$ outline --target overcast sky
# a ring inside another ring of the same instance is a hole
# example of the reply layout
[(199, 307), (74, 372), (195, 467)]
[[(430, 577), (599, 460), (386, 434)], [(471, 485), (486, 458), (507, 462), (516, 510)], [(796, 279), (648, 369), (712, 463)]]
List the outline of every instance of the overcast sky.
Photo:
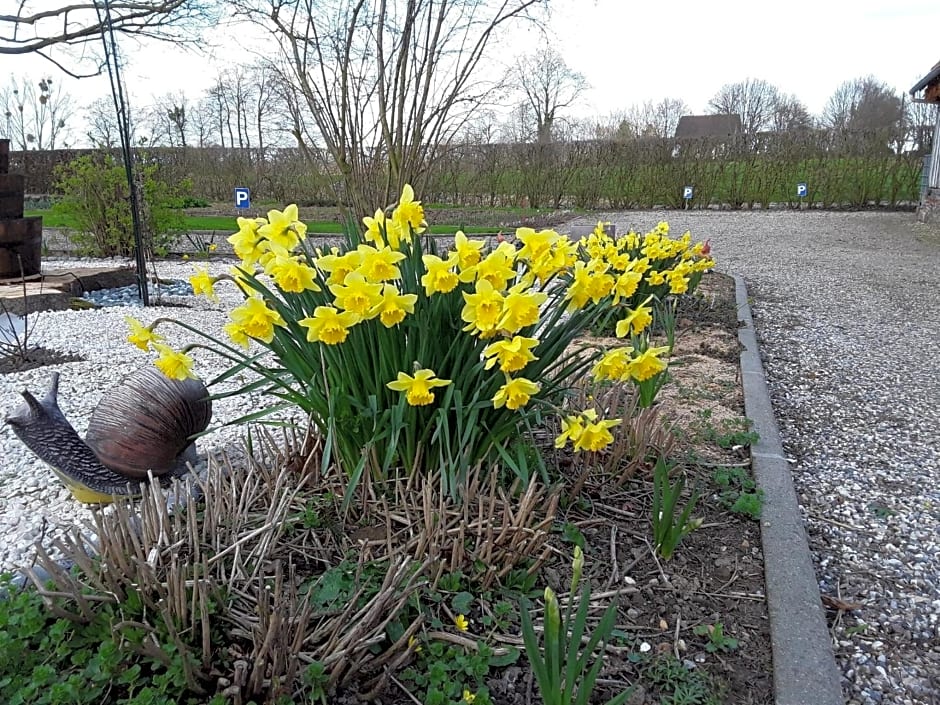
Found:
[[(707, 102), (723, 84), (754, 78), (765, 79), (785, 92), (796, 94), (813, 114), (819, 114), (836, 87), (845, 80), (871, 74), (900, 91), (906, 91), (940, 59), (935, 33), (940, 26), (940, 0), (774, 0), (663, 0), (648, 2), (628, 0), (556, 0), (551, 23), (553, 42), (570, 67), (582, 73), (592, 86), (572, 116), (606, 115), (649, 99), (655, 102), (667, 97), (684, 99), (695, 114), (707, 112)], [(136, 103), (149, 103), (153, 97), (183, 89), (195, 98), (212, 83), (217, 72), (246, 56), (243, 43), (230, 39), (231, 30), (217, 31), (212, 56), (185, 53), (169, 45), (142, 46), (123, 40), (122, 48), (130, 62), (126, 76)], [(109, 91), (106, 79), (69, 80), (38, 57), (0, 56), (0, 79), (12, 73), (37, 79), (46, 74), (54, 76), (81, 107)], [(512, 42), (499, 47), (499, 58), (509, 64), (514, 54), (535, 52), (544, 42), (535, 32), (515, 32)], [(0, 0), (0, 9), (17, 4), (17, 0)]]

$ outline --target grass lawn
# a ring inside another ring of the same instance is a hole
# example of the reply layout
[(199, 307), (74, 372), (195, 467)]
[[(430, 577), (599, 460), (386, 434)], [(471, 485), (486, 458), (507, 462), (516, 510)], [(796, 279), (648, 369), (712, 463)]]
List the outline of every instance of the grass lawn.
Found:
[[(185, 219), (187, 228), (191, 231), (227, 231), (233, 233), (238, 230), (235, 217), (213, 216), (187, 216)], [(43, 217), (43, 226), (51, 228), (76, 228), (75, 222), (70, 218), (54, 214), (48, 210), (32, 210), (24, 212), (27, 217), (38, 216)], [(341, 223), (334, 221), (312, 221), (307, 223), (309, 233), (317, 233), (338, 234), (343, 232), (343, 227)], [(455, 225), (434, 225), (429, 227), (433, 234), (452, 234), (456, 232), (459, 226)], [(462, 228), (466, 234), (490, 233), (496, 232), (498, 228), (492, 227), (471, 226)]]

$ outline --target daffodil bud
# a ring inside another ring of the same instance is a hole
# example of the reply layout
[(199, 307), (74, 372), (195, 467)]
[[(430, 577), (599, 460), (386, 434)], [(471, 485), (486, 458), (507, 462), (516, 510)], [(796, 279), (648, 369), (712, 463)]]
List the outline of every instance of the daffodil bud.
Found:
[(573, 596), (577, 590), (583, 573), (584, 559), (583, 551), (579, 545), (575, 545), (574, 550), (574, 556), (572, 564), (573, 571), (571, 585), (571, 595)]
[(550, 587), (546, 587), (544, 592), (545, 604), (545, 628), (544, 626), (546, 644), (556, 644), (559, 637), (561, 625), (561, 621), (559, 604), (555, 594)]

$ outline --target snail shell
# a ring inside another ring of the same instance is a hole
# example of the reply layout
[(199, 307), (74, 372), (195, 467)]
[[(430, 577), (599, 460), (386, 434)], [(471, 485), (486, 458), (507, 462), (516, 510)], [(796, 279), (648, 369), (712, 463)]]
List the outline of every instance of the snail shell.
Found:
[(178, 458), (193, 441), (192, 436), (206, 430), (212, 411), (207, 389), (201, 380), (189, 379), (181, 381), (170, 379), (154, 367), (147, 367), (133, 373), (104, 395), (92, 414), (84, 441), (103, 465), (129, 478), (145, 479), (149, 469), (156, 477), (174, 470)]

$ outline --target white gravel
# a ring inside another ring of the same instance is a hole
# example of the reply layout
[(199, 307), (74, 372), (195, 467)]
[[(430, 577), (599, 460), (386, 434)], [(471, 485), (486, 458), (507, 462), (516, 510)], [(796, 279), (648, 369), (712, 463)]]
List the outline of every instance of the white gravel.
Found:
[(673, 234), (690, 228), (695, 239), (710, 238), (720, 271), (743, 275), (748, 288), (774, 408), (793, 471), (815, 559), (821, 592), (862, 606), (836, 619), (830, 611), (834, 647), (849, 704), (937, 705), (940, 701), (940, 228), (916, 224), (912, 213), (868, 213), (675, 211), (611, 213), (600, 216), (616, 224), (618, 234), (629, 228), (648, 229), (660, 220), (669, 220)]
[[(91, 413), (107, 390), (118, 385), (124, 376), (141, 367), (151, 364), (157, 355), (140, 350), (126, 341), (128, 330), (123, 317), (131, 314), (146, 324), (163, 315), (221, 333), (222, 324), (227, 320), (226, 311), (243, 300), (230, 282), (216, 286), (221, 298), (219, 305), (201, 298), (186, 298), (193, 307), (156, 306), (148, 308), (117, 306), (87, 311), (43, 312), (35, 316), (29, 345), (82, 356), (85, 361), (64, 363), (0, 376), (0, 419), (24, 402), (19, 392), (27, 388), (38, 397), (45, 393), (53, 371), (60, 372), (59, 407), (83, 437)], [(32, 454), (5, 423), (0, 424), (0, 571), (11, 570), (31, 560), (34, 542), (38, 539), (47, 547), (70, 526), (91, 519), (91, 510), (73, 500), (45, 464)], [(239, 453), (243, 431), (236, 427), (225, 427), (203, 437), (196, 444), (201, 456), (223, 448)], [(214, 403), (212, 428), (244, 414), (251, 402), (238, 397)], [(206, 380), (229, 366), (205, 351), (194, 351), (196, 373)], [(194, 272), (192, 263), (160, 262), (157, 269), (161, 278), (185, 279)], [(159, 330), (173, 346), (193, 341), (192, 334), (176, 326), (162, 324)], [(55, 269), (102, 263), (101, 261), (44, 259), (44, 269)], [(214, 260), (209, 269), (213, 273), (227, 272), (233, 262)]]

